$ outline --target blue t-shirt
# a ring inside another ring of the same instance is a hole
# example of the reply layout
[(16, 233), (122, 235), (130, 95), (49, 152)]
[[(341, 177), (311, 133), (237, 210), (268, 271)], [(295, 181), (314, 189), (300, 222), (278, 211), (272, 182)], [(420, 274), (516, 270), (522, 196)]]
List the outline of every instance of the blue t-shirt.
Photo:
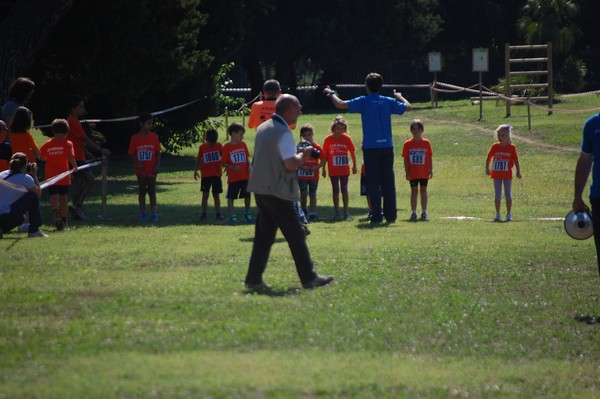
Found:
[(590, 197), (595, 198), (600, 198), (600, 114), (597, 114), (587, 119), (583, 128), (583, 140), (581, 146), (582, 153), (593, 154), (594, 158), (592, 174), (592, 181), (590, 191)]
[(408, 107), (403, 103), (393, 98), (382, 96), (378, 93), (373, 93), (366, 96), (361, 96), (353, 99), (346, 102), (348, 106), (348, 111), (354, 113), (361, 113), (361, 117), (363, 129), (363, 140), (362, 149), (388, 148), (393, 148), (391, 120), (391, 115), (394, 114), (402, 115)]

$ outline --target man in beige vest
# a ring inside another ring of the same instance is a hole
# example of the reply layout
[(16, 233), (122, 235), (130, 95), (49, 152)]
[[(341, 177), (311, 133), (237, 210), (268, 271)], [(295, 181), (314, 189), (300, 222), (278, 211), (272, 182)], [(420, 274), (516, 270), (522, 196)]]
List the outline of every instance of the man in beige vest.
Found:
[(273, 116), (258, 127), (255, 142), (253, 167), (247, 190), (253, 192), (259, 212), (256, 219), (254, 242), (245, 284), (249, 290), (267, 290), (272, 287), (264, 282), (262, 276), (266, 268), (270, 251), (279, 228), (286, 239), (290, 248), (303, 287), (309, 289), (327, 285), (333, 280), (333, 276), (320, 276), (315, 272), (303, 228), (294, 208), (294, 201), (299, 201), (299, 191), (297, 179), (297, 169), (311, 153), (312, 147), (305, 148), (303, 152), (297, 153), (294, 138), (289, 126), (295, 125), (301, 113), (301, 105), (295, 96), (284, 94), (277, 99)]

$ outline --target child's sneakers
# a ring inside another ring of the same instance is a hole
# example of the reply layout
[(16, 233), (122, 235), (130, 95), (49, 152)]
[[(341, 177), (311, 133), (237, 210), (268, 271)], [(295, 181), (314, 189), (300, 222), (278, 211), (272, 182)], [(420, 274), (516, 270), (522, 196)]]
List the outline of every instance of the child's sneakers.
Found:
[(158, 222), (158, 216), (156, 212), (153, 212), (151, 215), (151, 220), (154, 222)]
[(28, 238), (46, 238), (49, 236), (40, 229), (38, 229), (38, 230), (34, 232), (28, 233)]
[(344, 219), (348, 221), (354, 220), (353, 219), (353, 218), (349, 213), (345, 213), (344, 215)]
[(310, 213), (309, 216), (309, 222), (314, 222), (318, 220), (318, 217), (316, 213)]
[(233, 225), (234, 225), (238, 223), (238, 219), (237, 215), (234, 214), (230, 216), (230, 218), (229, 223)]
[(148, 217), (146, 213), (141, 213), (140, 216), (140, 222), (146, 222), (148, 221)]
[(204, 212), (202, 212), (199, 219), (201, 221), (205, 221), (207, 218), (207, 214)]
[(248, 213), (245, 214), (245, 219), (247, 223), (252, 224), (254, 223), (254, 220), (252, 214), (248, 212)]
[(225, 220), (224, 216), (223, 216), (219, 213), (217, 214), (216, 215), (216, 220), (221, 221)]
[(501, 222), (501, 214), (499, 213), (497, 213), (494, 219), (495, 222)]
[(335, 213), (334, 218), (332, 218), (336, 221), (339, 221), (343, 219), (340, 213)]
[(506, 222), (508, 222), (512, 221), (512, 216), (509, 212), (506, 216)]
[(429, 219), (429, 217), (426, 211), (423, 211), (421, 215), (421, 221), (428, 221)]
[(409, 220), (414, 222), (417, 221), (417, 216), (416, 212), (412, 212), (410, 216)]

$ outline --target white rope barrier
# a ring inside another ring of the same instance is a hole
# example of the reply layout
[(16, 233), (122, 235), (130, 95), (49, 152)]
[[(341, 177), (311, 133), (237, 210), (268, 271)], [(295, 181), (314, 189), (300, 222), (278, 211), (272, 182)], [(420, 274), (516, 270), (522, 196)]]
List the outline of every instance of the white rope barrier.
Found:
[(44, 181), (40, 183), (40, 189), (44, 189), (58, 181), (59, 181), (66, 177), (75, 172), (84, 170), (101, 164), (102, 160), (97, 161), (93, 161), (80, 166), (79, 165), (77, 170), (71, 169), (53, 177)]

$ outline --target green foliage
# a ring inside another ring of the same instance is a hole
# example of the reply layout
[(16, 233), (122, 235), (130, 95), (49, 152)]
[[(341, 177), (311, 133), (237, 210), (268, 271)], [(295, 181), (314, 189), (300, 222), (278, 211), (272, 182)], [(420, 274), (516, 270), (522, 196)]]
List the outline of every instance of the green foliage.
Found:
[(587, 67), (583, 61), (572, 56), (569, 56), (565, 61), (560, 71), (555, 79), (556, 83), (556, 90), (567, 93), (579, 92), (586, 86), (585, 78), (587, 74)]

